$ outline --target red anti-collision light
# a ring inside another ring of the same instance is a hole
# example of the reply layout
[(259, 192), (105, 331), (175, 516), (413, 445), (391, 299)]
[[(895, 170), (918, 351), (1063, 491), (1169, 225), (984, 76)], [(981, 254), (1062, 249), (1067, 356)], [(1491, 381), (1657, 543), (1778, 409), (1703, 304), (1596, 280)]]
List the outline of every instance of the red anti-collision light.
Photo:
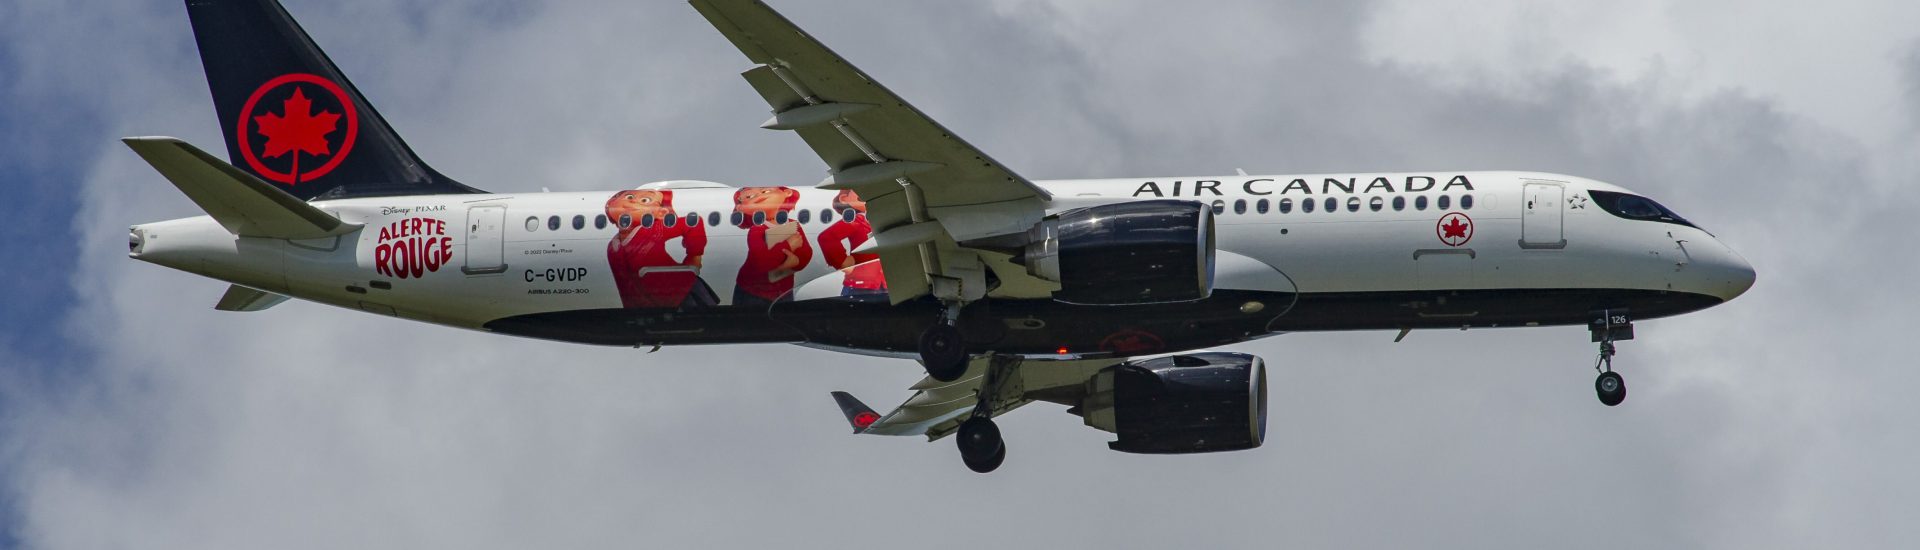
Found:
[(1062, 346), (1057, 349), (1056, 351), (1058, 355), (1069, 355), (1069, 348)]

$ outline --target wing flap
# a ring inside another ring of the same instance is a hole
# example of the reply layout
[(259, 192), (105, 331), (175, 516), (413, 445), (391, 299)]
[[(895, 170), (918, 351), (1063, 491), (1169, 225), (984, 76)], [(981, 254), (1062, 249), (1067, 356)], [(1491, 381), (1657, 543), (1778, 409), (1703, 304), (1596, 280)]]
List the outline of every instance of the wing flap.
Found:
[[(910, 387), (917, 391), (900, 405), (871, 423), (858, 433), (877, 435), (919, 435), (936, 440), (951, 434), (964, 419), (971, 414), (979, 401), (978, 394), (986, 380), (986, 371), (990, 368), (992, 358), (984, 356), (971, 359), (967, 373), (953, 382), (941, 382), (926, 376)], [(1081, 385), (1100, 370), (1119, 362), (1120, 358), (1064, 361), (1025, 361), (1013, 371), (1012, 379), (1002, 384), (991, 415), (996, 417), (1035, 401), (1034, 393)]]

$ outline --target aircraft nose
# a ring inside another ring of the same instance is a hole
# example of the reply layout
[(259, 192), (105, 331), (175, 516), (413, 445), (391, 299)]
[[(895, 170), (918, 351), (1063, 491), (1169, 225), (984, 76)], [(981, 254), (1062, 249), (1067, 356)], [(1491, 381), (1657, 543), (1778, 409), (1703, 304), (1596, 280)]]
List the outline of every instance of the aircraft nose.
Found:
[(1730, 300), (1745, 293), (1755, 284), (1757, 276), (1755, 269), (1748, 261), (1730, 248), (1722, 244), (1719, 247), (1722, 253), (1716, 255), (1702, 271), (1709, 277), (1708, 283), (1712, 293), (1724, 301)]

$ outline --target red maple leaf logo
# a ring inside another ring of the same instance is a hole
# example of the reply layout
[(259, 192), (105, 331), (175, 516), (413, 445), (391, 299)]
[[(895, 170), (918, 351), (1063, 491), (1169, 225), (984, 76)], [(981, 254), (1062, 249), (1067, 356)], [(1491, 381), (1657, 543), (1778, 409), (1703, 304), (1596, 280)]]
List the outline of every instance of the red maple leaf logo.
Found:
[[(330, 154), (330, 146), (325, 136), (337, 129), (339, 114), (323, 111), (317, 114), (313, 113), (311, 102), (297, 86), (292, 96), (283, 102), (283, 115), (265, 114), (254, 117), (259, 133), (269, 138), (264, 146), (263, 157), (278, 157), (291, 151), (316, 156)], [(298, 177), (299, 154), (294, 154), (293, 169), (288, 173)]]
[(1436, 235), (1444, 244), (1457, 247), (1466, 244), (1472, 237), (1473, 228), (1471, 219), (1463, 214), (1455, 212), (1447, 214), (1436, 225)]
[(867, 411), (860, 411), (853, 419), (853, 423), (857, 428), (864, 429), (869, 427), (875, 423), (880, 419), (879, 415), (873, 412)]

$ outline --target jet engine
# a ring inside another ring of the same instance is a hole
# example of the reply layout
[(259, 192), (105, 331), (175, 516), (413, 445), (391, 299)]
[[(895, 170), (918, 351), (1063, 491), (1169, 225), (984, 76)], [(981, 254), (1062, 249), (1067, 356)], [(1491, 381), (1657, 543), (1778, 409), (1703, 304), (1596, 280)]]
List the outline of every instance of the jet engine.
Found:
[(1265, 435), (1267, 393), (1263, 360), (1249, 354), (1207, 352), (1124, 363), (1102, 370), (1089, 380), (1079, 411), (1088, 426), (1117, 434), (1117, 440), (1109, 443), (1110, 449), (1133, 453), (1168, 454), (1197, 453), (1250, 449), (1261, 445)]
[(1052, 296), (1062, 302), (1095, 305), (1121, 305), (1189, 301), (1207, 298), (1212, 290), (1215, 260), (1212, 210), (1202, 204), (1188, 201), (1156, 200), (1103, 205), (1067, 211), (1046, 218), (1028, 232), (1028, 243), (1020, 258), (1030, 274), (1062, 285)]

